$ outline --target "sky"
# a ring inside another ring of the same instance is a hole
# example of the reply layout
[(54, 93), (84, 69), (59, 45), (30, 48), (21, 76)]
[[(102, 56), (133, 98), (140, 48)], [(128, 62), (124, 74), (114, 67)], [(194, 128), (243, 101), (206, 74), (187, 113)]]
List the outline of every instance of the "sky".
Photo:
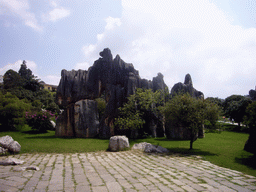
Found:
[(140, 77), (150, 80), (160, 72), (164, 75), (164, 80), (170, 90), (177, 82), (184, 82), (185, 75), (189, 73), (192, 78), (194, 88), (204, 93), (205, 97), (218, 97), (223, 99), (234, 94), (247, 96), (250, 89), (256, 89), (256, 0), (162, 0), (158, 1), (152, 0), (74, 0), (70, 1), (64, 0), (0, 0), (0, 75), (4, 75), (7, 70), (11, 69), (18, 71), (23, 60), (27, 60), (27, 67), (31, 69), (33, 74), (48, 84), (58, 85), (61, 77), (61, 70), (81, 69), (86, 70), (100, 57), (98, 53), (108, 46), (114, 58), (118, 53), (125, 62), (133, 64), (135, 69), (139, 70)]

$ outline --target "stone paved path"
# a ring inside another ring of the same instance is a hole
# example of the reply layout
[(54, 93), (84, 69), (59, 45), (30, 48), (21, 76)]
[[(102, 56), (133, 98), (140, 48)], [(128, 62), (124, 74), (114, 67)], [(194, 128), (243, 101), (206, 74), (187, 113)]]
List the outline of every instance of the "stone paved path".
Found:
[[(256, 191), (256, 178), (252, 176), (246, 175), (240, 172), (216, 166), (197, 157), (165, 156), (150, 154), (145, 154), (139, 151), (127, 151), (114, 153), (108, 152), (80, 153), (78, 154), (27, 154), (15, 155), (14, 157), (25, 161), (25, 164), (13, 166), (0, 166), (0, 191), (26, 191), (24, 192), (34, 191), (91, 191), (95, 192), (100, 191), (106, 191), (115, 192), (126, 191), (130, 192), (137, 191), (152, 191), (156, 192), (161, 191), (221, 191), (229, 192), (236, 191)], [(18, 166), (22, 167), (27, 166), (37, 166), (41, 169), (38, 171), (31, 170), (21, 171), (17, 171)], [(0, 160), (6, 158), (0, 156)]]

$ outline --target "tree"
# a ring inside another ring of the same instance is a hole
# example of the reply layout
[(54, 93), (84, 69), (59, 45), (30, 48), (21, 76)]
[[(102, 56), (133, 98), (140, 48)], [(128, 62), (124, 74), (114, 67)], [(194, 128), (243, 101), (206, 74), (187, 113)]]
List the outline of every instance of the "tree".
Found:
[(23, 78), (25, 83), (24, 84), (24, 88), (32, 91), (36, 91), (40, 90), (41, 87), (42, 89), (42, 85), (39, 83), (39, 79), (35, 79), (37, 78), (32, 74), (32, 72), (28, 67), (27, 69), (26, 62), (24, 59), (23, 63), (22, 63), (18, 73), (19, 73), (20, 77)]
[(11, 70), (11, 69), (7, 71), (4, 75), (3, 81), (4, 83), (4, 89), (13, 89), (18, 87), (22, 87), (24, 85), (24, 81), (23, 80), (18, 73), (13, 70)]
[(165, 116), (166, 123), (171, 125), (170, 127), (174, 126), (179, 127), (184, 127), (184, 128), (189, 130), (190, 132), (190, 149), (193, 149), (193, 144), (197, 139), (198, 132), (200, 127), (202, 127), (203, 123), (205, 119), (205, 107), (206, 109), (205, 103), (203, 99), (197, 99), (192, 97), (188, 94), (177, 94), (177, 95), (173, 97), (170, 101), (168, 101), (163, 109), (163, 112)]
[(26, 100), (20, 100), (14, 95), (10, 93), (5, 94), (4, 96), (0, 90), (0, 123), (1, 127), (0, 130), (3, 131), (13, 131), (17, 130), (19, 126), (21, 126), (25, 124), (25, 112), (30, 110), (32, 108), (31, 104), (26, 102)]
[(23, 63), (22, 63), (20, 68), (18, 72), (21, 77), (28, 81), (29, 81), (34, 78), (34, 75), (33, 75), (31, 70), (28, 68), (27, 69), (26, 62), (27, 61), (23, 60)]
[(218, 127), (216, 127), (218, 119), (219, 119), (219, 115), (221, 110), (220, 106), (215, 103), (216, 102), (212, 103), (214, 102), (207, 100), (205, 102), (206, 106), (205, 111), (205, 119), (207, 119), (209, 121), (210, 125), (209, 129), (215, 129)]
[(246, 110), (246, 115), (244, 119), (245, 123), (249, 126), (249, 131), (250, 133), (249, 138), (246, 143), (244, 147), (244, 151), (245, 150), (254, 154), (256, 154), (256, 101), (255, 101), (248, 105), (248, 106)]
[(239, 127), (240, 127), (240, 123), (243, 122), (244, 117), (246, 113), (246, 109), (249, 104), (252, 103), (252, 102), (250, 98), (238, 95), (233, 95), (225, 99), (224, 105), (225, 113), (228, 116), (236, 122), (237, 122)]
[[(156, 118), (159, 113), (157, 107), (157, 105), (163, 103), (164, 98), (162, 92), (160, 91), (153, 92), (151, 89), (145, 89), (137, 88), (135, 94), (129, 96), (128, 98), (128, 102), (124, 104), (124, 106), (120, 108), (119, 109), (119, 117), (115, 119), (115, 126), (116, 126), (122, 129), (130, 129), (141, 130), (146, 122), (147, 122), (149, 118), (153, 119), (151, 118), (158, 119)], [(144, 130), (140, 132), (143, 134), (145, 130)]]

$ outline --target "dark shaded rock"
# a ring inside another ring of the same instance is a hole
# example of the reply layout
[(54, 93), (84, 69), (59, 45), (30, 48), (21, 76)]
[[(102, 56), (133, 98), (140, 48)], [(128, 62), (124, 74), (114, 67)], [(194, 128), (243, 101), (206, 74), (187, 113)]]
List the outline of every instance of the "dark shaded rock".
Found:
[[(114, 121), (118, 114), (118, 108), (122, 106), (126, 102), (129, 95), (134, 94), (137, 88), (150, 88), (155, 90), (164, 89), (166, 86), (163, 80), (163, 76), (159, 73), (157, 77), (153, 79), (153, 82), (145, 79), (141, 79), (137, 70), (135, 70), (133, 64), (125, 63), (118, 55), (113, 59), (110, 49), (106, 48), (100, 54), (100, 58), (94, 62), (93, 66), (88, 69), (88, 71), (83, 70), (73, 71), (75, 70), (70, 71), (62, 70), (60, 82), (57, 91), (56, 97), (58, 104), (62, 106), (65, 110), (57, 122), (56, 129), (56, 136), (75, 136), (79, 128), (75, 128), (76, 124), (74, 106), (77, 101), (88, 99), (90, 100), (94, 100), (103, 94), (107, 103), (105, 113), (103, 117), (100, 121), (99, 130), (99, 136), (102, 138), (109, 138), (115, 134), (115, 131), (113, 127)], [(79, 113), (83, 113), (80, 109)], [(79, 115), (79, 117), (86, 117)], [(78, 127), (82, 126), (80, 123)]]
[(173, 95), (181, 93), (188, 93), (193, 97), (200, 98), (204, 98), (204, 96), (202, 92), (196, 90), (193, 86), (192, 79), (190, 75), (191, 74), (187, 74), (185, 77), (185, 79), (184, 83), (178, 82), (180, 83), (175, 84), (171, 90), (171, 95)]
[(81, 100), (77, 102), (76, 102), (74, 106), (74, 129), (76, 137), (94, 137), (98, 134), (99, 124), (99, 116), (97, 106), (97, 102), (92, 100)]
[(167, 89), (167, 86), (164, 81), (163, 78), (164, 76), (160, 73), (158, 73), (157, 77), (154, 77), (153, 80), (153, 90), (154, 92), (158, 90), (165, 90), (166, 87)]
[(99, 119), (97, 106), (97, 102), (92, 100), (81, 100), (79, 101), (78, 101), (74, 104), (70, 104), (59, 117), (57, 120), (56, 127), (55, 135), (57, 136), (72, 137), (94, 137), (98, 134), (99, 124)]
[(246, 151), (251, 153), (256, 154), (256, 131), (255, 127), (251, 128), (250, 129), (250, 134), (248, 139), (245, 144), (244, 149)]
[(249, 97), (254, 101), (256, 101), (256, 90), (250, 90), (249, 93)]

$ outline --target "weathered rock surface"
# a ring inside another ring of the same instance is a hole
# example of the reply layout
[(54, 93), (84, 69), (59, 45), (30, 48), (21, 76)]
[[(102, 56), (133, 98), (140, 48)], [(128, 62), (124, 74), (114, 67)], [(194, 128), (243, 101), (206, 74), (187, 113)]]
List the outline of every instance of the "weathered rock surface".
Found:
[(21, 145), (16, 141), (14, 141), (8, 146), (8, 150), (11, 152), (15, 153), (19, 153), (21, 149)]
[(97, 106), (97, 102), (93, 100), (91, 100), (85, 99), (87, 100), (82, 100), (78, 101), (74, 104), (69, 105), (69, 106), (59, 117), (60, 120), (57, 121), (56, 130), (55, 132), (56, 136), (77, 137), (94, 137), (98, 134), (99, 126), (99, 118)]
[(254, 101), (256, 101), (256, 90), (250, 90), (249, 93), (250, 98)]
[[(126, 63), (118, 55), (113, 59), (111, 52), (107, 47), (100, 54), (101, 58), (100, 58), (94, 62), (93, 66), (87, 70), (70, 71), (62, 70), (61, 75), (61, 79), (57, 91), (56, 97), (58, 104), (65, 108), (62, 118), (58, 118), (56, 126), (56, 136), (75, 136), (77, 130), (75, 127), (75, 115), (74, 106), (76, 102), (87, 99), (94, 100), (104, 94), (107, 104), (104, 116), (100, 119), (99, 130), (99, 136), (102, 138), (109, 138), (115, 134), (115, 130), (112, 129), (114, 121), (118, 113), (118, 108), (122, 106), (127, 100), (128, 96), (135, 93), (136, 88), (150, 88), (154, 90), (163, 89), (167, 87), (163, 80), (163, 75), (159, 73), (158, 76), (151, 81), (145, 79), (141, 79), (137, 70), (135, 70), (132, 64)], [(58, 129), (64, 130), (62, 132)]]
[(21, 149), (21, 145), (16, 141), (14, 141), (12, 137), (8, 135), (5, 136), (1, 137), (0, 138), (0, 145), (4, 148), (11, 152), (15, 153), (19, 153)]
[(5, 153), (9, 150), (8, 149), (1, 147), (0, 148), (0, 155), (5, 154), (7, 154)]
[(184, 83), (182, 83), (180, 82), (174, 85), (171, 90), (171, 95), (174, 95), (180, 93), (188, 93), (193, 97), (200, 98), (204, 98), (204, 96), (202, 92), (201, 91), (197, 91), (193, 86), (192, 79), (190, 75), (191, 74), (187, 74), (185, 77), (185, 79)]
[(12, 137), (8, 135), (5, 136), (1, 137), (0, 138), (0, 145), (4, 148), (8, 148), (9, 145), (14, 141)]
[(142, 150), (147, 153), (168, 153), (169, 151), (169, 150), (160, 146), (149, 144), (151, 143), (141, 142), (143, 143), (134, 144), (132, 148), (134, 150)]
[(109, 150), (114, 152), (121, 151), (127, 148), (129, 148), (129, 141), (127, 137), (125, 136), (113, 136), (110, 138), (109, 145)]
[(6, 158), (5, 160), (1, 160), (0, 163), (0, 165), (19, 165), (25, 163), (23, 162), (25, 161), (14, 158)]

